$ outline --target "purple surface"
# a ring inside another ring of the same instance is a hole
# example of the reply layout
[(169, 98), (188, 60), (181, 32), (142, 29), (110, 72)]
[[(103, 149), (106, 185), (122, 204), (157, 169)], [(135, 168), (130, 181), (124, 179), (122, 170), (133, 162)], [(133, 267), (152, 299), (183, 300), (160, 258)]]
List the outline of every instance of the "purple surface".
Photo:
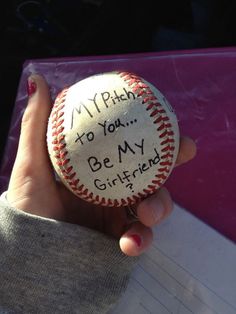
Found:
[(0, 174), (0, 191), (6, 189), (16, 151), (21, 117), (27, 101), (26, 86), (27, 77), (31, 73), (39, 73), (44, 75), (50, 85), (53, 99), (63, 87), (96, 73), (114, 70), (120, 70), (133, 71), (154, 84), (168, 99), (176, 111), (179, 121), (181, 133), (190, 136), (196, 141), (198, 149), (197, 157), (186, 165), (176, 168), (166, 184), (171, 192), (175, 201), (227, 237), (236, 242), (236, 164), (235, 160), (236, 154), (236, 48), (226, 48), (222, 49), (213, 49), (189, 51), (111, 56), (56, 59), (28, 61), (24, 64), (18, 92), (5, 154)]

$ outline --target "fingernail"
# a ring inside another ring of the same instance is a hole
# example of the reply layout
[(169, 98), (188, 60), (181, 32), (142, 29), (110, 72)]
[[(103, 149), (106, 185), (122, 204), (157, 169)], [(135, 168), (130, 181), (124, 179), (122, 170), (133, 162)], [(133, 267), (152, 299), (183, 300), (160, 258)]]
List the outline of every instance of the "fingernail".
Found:
[(139, 235), (135, 234), (128, 236), (135, 242), (138, 247), (141, 247), (142, 241), (141, 237)]
[(36, 82), (31, 78), (28, 78), (27, 83), (27, 89), (28, 97), (30, 97), (36, 92), (37, 88)]

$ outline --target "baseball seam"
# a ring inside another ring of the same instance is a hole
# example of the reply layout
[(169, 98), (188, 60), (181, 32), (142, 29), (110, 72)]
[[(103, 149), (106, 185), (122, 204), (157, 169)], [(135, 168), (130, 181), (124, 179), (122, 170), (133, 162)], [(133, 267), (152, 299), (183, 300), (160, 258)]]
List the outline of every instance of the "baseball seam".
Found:
[(52, 132), (52, 144), (53, 156), (56, 160), (56, 163), (60, 170), (62, 176), (64, 180), (75, 194), (81, 198), (95, 204), (99, 204), (105, 206), (114, 206), (114, 207), (131, 205), (139, 200), (144, 198), (148, 195), (154, 193), (164, 182), (167, 178), (171, 168), (172, 169), (175, 146), (174, 134), (170, 120), (165, 110), (154, 94), (149, 86), (137, 75), (127, 72), (117, 72), (117, 73), (138, 97), (142, 97), (142, 103), (146, 108), (149, 113), (149, 115), (156, 127), (161, 143), (161, 161), (154, 178), (143, 191), (119, 201), (116, 199), (113, 200), (95, 195), (91, 192), (82, 184), (81, 184), (70, 160), (66, 146), (64, 130), (64, 113), (65, 101), (68, 89), (66, 87), (57, 97), (53, 107), (51, 116)]

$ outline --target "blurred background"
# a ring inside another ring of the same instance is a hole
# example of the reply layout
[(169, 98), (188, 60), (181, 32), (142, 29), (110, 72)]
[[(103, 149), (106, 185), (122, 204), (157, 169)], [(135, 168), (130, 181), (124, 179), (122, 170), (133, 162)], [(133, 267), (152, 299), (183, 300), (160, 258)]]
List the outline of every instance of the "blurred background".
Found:
[(147, 0), (143, 1), (115, 0), (76, 0), (14, 1), (8, 0), (0, 12), (0, 57), (1, 66), (0, 77), (1, 83), (0, 104), (1, 108), (0, 119), (0, 158), (1, 158), (8, 133), (9, 126), (23, 63), (28, 59), (74, 56), (105, 55), (192, 49), (236, 46), (236, 0), (177, 0), (153, 1)]

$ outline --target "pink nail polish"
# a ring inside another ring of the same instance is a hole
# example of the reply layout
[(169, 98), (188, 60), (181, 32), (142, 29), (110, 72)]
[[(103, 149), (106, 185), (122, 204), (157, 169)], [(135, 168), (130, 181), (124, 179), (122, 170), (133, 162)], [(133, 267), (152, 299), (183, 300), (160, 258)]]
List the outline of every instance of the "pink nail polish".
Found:
[(138, 247), (140, 247), (142, 243), (142, 240), (140, 236), (136, 234), (131, 235), (129, 237), (133, 239)]
[(36, 92), (37, 86), (35, 82), (30, 78), (27, 80), (27, 89), (28, 97), (30, 97)]

